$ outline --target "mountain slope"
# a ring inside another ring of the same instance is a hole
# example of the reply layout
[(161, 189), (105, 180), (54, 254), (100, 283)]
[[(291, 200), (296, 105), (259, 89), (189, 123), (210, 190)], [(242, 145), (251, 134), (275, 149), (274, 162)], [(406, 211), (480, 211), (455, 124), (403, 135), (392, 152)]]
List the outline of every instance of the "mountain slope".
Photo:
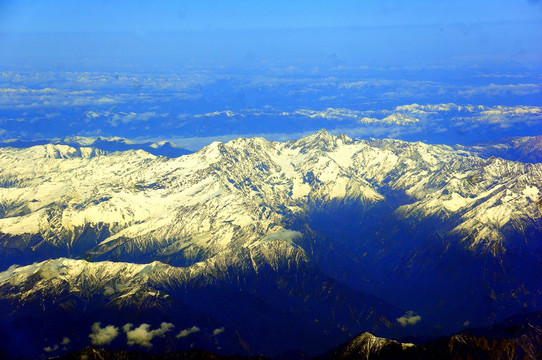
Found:
[[(209, 327), (232, 323), (231, 351), (248, 353), (242, 343), (267, 355), (299, 347), (310, 352), (346, 340), (349, 335), (370, 330), (381, 336), (438, 335), (462, 329), (465, 323), (483, 327), (522, 311), (536, 311), (542, 308), (542, 280), (535, 275), (542, 270), (542, 215), (541, 210), (542, 164), (529, 164), (494, 158), (484, 159), (451, 147), (390, 140), (356, 140), (322, 131), (302, 139), (283, 143), (257, 138), (214, 143), (193, 154), (175, 158), (157, 157), (141, 150), (107, 153), (91, 148), (49, 144), (20, 149), (0, 148), (0, 265), (8, 270), (0, 275), (0, 290), (4, 311), (2, 319), (7, 329), (25, 322), (33, 311), (46, 319), (55, 314), (64, 319), (67, 310), (77, 306), (88, 309), (79, 323), (69, 323), (80, 332), (87, 331), (100, 312), (118, 311), (118, 327), (129, 321), (135, 308), (140, 320), (172, 323), (172, 314), (184, 318), (176, 309), (194, 308), (195, 318), (186, 317), (186, 327), (195, 319), (206, 318)], [(88, 275), (63, 277), (60, 267), (65, 261), (69, 270), (84, 268)], [(29, 264), (61, 257), (78, 260), (56, 260), (52, 278), (42, 278), (51, 263)], [(127, 292), (118, 293), (112, 276), (124, 273)], [(139, 275), (145, 268), (158, 270), (150, 283)], [(275, 340), (271, 345), (261, 341), (271, 331)], [(27, 339), (33, 327), (24, 327), (22, 338)], [(79, 345), (88, 346), (88, 336), (82, 336)], [(15, 270), (10, 267), (16, 263), (29, 266)]]
[[(2, 172), (0, 180), (7, 189), (1, 193), (4, 216), (0, 223), (0, 231), (7, 236), (40, 237), (39, 243), (29, 245), (37, 249), (45, 245), (65, 255), (79, 256), (89, 249), (91, 254), (101, 255), (115, 249), (121, 255), (123, 246), (147, 255), (159, 249), (165, 254), (192, 247), (195, 254), (216, 246), (216, 253), (231, 244), (231, 239), (240, 244), (250, 243), (253, 239), (280, 231), (285, 218), (295, 216), (311, 205), (338, 201), (358, 201), (364, 204), (382, 203), (390, 191), (401, 192), (410, 198), (406, 204), (393, 204), (398, 215), (406, 218), (435, 217), (443, 219), (457, 217), (448, 231), (462, 235), (467, 245), (499, 252), (508, 229), (533, 224), (539, 230), (542, 165), (517, 163), (496, 159), (485, 160), (459, 155), (448, 147), (390, 141), (355, 142), (345, 137), (337, 137), (323, 132), (295, 142), (275, 143), (259, 139), (239, 139), (226, 144), (214, 143), (195, 154), (175, 159), (156, 158), (140, 150), (90, 158), (53, 159), (48, 153), (67, 154), (76, 151), (62, 146), (49, 145), (19, 150), (3, 149), (0, 161)], [(81, 232), (98, 226), (107, 227), (108, 235), (101, 229), (95, 248), (89, 245), (76, 249)], [(210, 244), (199, 246), (209, 234), (213, 234)]]
[(518, 318), (510, 319), (506, 322), (488, 328), (478, 329), (468, 329), (461, 333), (420, 344), (405, 343), (377, 337), (369, 333), (361, 334), (329, 353), (325, 358), (341, 360), (374, 359), (440, 359), (444, 360), (467, 359), (507, 359), (516, 360), (539, 359), (542, 355), (542, 328), (540, 320), (540, 314), (531, 314)]
[[(390, 320), (402, 312), (375, 298), (353, 291), (327, 277), (306, 263), (301, 250), (295, 251), (281, 244), (268, 243), (241, 253), (226, 253), (207, 261), (184, 268), (172, 267), (163, 263), (139, 264), (112, 262), (89, 263), (83, 260), (57, 259), (22, 267), (13, 267), (0, 274), (0, 346), (10, 358), (24, 357), (35, 358), (54, 341), (68, 337), (75, 348), (89, 346), (92, 326), (96, 322), (121, 329), (128, 323), (149, 324), (153, 329), (165, 323), (178, 330), (153, 341), (154, 348), (161, 352), (186, 349), (189, 343), (175, 334), (195, 326), (199, 329), (189, 340), (202, 348), (211, 349), (222, 353), (251, 355), (263, 353), (275, 356), (287, 350), (303, 349), (315, 355), (361, 329), (367, 328), (392, 335), (394, 326)], [(125, 335), (121, 334), (113, 339), (112, 348), (125, 348), (127, 343)], [(215, 338), (216, 329), (220, 329), (221, 337)]]

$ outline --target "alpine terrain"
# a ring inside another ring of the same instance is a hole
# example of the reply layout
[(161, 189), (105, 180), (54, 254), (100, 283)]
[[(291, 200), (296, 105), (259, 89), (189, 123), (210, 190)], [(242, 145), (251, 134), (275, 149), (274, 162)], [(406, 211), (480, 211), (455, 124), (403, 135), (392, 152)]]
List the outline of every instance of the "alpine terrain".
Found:
[(357, 140), (323, 131), (296, 141), (274, 142), (259, 138), (242, 138), (225, 143), (215, 142), (194, 153), (176, 157), (157, 156), (140, 149), (120, 150), (93, 145), (57, 143), (0, 148), (0, 349), (6, 358), (59, 356), (92, 345), (114, 350), (128, 349), (156, 353), (184, 351), (194, 347), (225, 355), (301, 357), (320, 355), (363, 332), (357, 343), (387, 337), (385, 345), (396, 350), (410, 348), (406, 337), (429, 338), (457, 333), (471, 327), (487, 327), (518, 314), (542, 312), (542, 164), (535, 155), (520, 146), (540, 143), (539, 137), (508, 141), (510, 152), (494, 143), (472, 147), (433, 145), (392, 140)]

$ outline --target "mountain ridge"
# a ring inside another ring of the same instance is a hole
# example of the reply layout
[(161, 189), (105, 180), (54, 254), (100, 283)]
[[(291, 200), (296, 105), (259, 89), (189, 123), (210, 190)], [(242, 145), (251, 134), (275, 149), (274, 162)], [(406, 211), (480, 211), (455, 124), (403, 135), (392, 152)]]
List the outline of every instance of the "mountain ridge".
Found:
[[(231, 323), (229, 335), (239, 332), (250, 346), (268, 355), (303, 346), (305, 352), (315, 336), (320, 347), (331, 346), (362, 330), (378, 329), (377, 335), (399, 337), (446, 334), (463, 329), (465, 322), (484, 327), (519, 312), (540, 310), (542, 281), (523, 269), (542, 269), (541, 246), (542, 227), (540, 199), (542, 164), (515, 162), (498, 158), (484, 159), (454, 147), (392, 140), (357, 140), (323, 131), (295, 141), (275, 142), (254, 138), (212, 143), (195, 153), (175, 158), (156, 156), (142, 150), (108, 153), (57, 145), (0, 149), (0, 264), (0, 289), (6, 310), (0, 318), (7, 329), (36, 311), (46, 317), (53, 313), (64, 319), (66, 309), (81, 306), (90, 310), (80, 322), (89, 328), (100, 309), (109, 313), (115, 303), (119, 326), (127, 323), (134, 308), (141, 320), (172, 323), (172, 314), (187, 321), (183, 326), (193, 326), (194, 319), (207, 319), (208, 327)], [(91, 269), (110, 268), (111, 273), (126, 273), (128, 288), (102, 278), (99, 271), (80, 277), (65, 278), (58, 264), (51, 267), (46, 261)], [(275, 344), (262, 343), (247, 317), (257, 314), (260, 323), (274, 331)], [(170, 276), (155, 281), (159, 290), (142, 281), (139, 274), (157, 266)], [(306, 334), (288, 339), (280, 336), (281, 328), (305, 329)], [(176, 306), (194, 309), (194, 318), (173, 310)], [(231, 352), (244, 351), (239, 342), (232, 340)], [(56, 299), (50, 309), (40, 299)], [(80, 282), (97, 290), (95, 294), (85, 291)], [(89, 338), (81, 337), (77, 343), (84, 347)], [(201, 340), (209, 350), (216, 345)], [(219, 302), (220, 309), (205, 308)], [(132, 264), (115, 270), (122, 263)], [(69, 325), (82, 331), (75, 322)]]
[(6, 147), (19, 148), (25, 148), (35, 146), (68, 146), (77, 150), (89, 148), (103, 155), (110, 152), (136, 150), (143, 150), (156, 156), (163, 156), (171, 158), (182, 156), (192, 153), (192, 151), (179, 147), (170, 141), (149, 142), (138, 142), (119, 137), (105, 137), (101, 136), (95, 137), (72, 136), (61, 139), (29, 140), (15, 139), (0, 141), (0, 148)]

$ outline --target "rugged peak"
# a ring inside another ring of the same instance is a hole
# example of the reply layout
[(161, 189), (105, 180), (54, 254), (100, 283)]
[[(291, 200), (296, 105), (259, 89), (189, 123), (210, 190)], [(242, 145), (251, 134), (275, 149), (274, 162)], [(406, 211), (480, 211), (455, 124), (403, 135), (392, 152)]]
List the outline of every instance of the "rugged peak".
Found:
[(315, 138), (326, 139), (330, 139), (334, 138), (334, 135), (332, 134), (324, 128), (322, 128), (313, 135)]
[(89, 147), (82, 147), (76, 148), (68, 145), (56, 144), (46, 144), (44, 145), (40, 145), (34, 146), (23, 151), (30, 154), (31, 158), (46, 158), (57, 159), (80, 158), (91, 158), (97, 156), (106, 154), (106, 152), (95, 148)]
[(368, 332), (365, 332), (357, 336), (347, 343), (340, 347), (329, 356), (328, 359), (344, 359), (381, 358), (383, 359), (396, 358), (395, 355), (400, 355), (406, 349), (413, 347), (415, 345), (408, 343), (401, 343), (397, 341), (384, 338), (378, 337)]
[(269, 142), (269, 141), (262, 137), (253, 137), (249, 138), (238, 138), (230, 141), (225, 144), (229, 146), (236, 148), (257, 147), (262, 146), (266, 146)]
[(325, 129), (322, 129), (314, 134), (303, 138), (293, 143), (292, 149), (300, 148), (300, 153), (306, 153), (312, 151), (324, 151), (326, 152), (334, 150), (339, 145), (337, 141), (338, 137), (333, 135)]

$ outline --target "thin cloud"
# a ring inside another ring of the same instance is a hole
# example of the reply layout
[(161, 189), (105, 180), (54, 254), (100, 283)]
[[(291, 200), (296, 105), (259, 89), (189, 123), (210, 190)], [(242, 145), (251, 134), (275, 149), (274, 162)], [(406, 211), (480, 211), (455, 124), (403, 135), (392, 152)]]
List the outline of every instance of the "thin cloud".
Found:
[(45, 280), (46, 280), (57, 277), (60, 275), (60, 271), (58, 267), (55, 263), (47, 263), (49, 264), (44, 264), (41, 268), (39, 272), (40, 277)]
[(224, 116), (229, 118), (237, 116), (241, 117), (245, 117), (245, 115), (238, 113), (233, 112), (228, 110), (224, 111), (217, 111), (209, 113), (201, 114), (194, 115), (195, 118), (214, 117), (220, 116)]
[(199, 327), (195, 326), (192, 327), (187, 329), (182, 330), (177, 336), (176, 334), (176, 338), (183, 338), (188, 336), (194, 333), (200, 332), (201, 330)]
[(303, 236), (301, 232), (290, 230), (284, 230), (279, 232), (268, 235), (262, 240), (267, 241), (279, 241), (292, 242), (302, 237)]
[(213, 329), (212, 336), (216, 336), (222, 334), (225, 330), (225, 328), (223, 327), (219, 328), (218, 328), (214, 330)]
[(521, 96), (532, 95), (537, 94), (541, 92), (541, 86), (538, 84), (512, 84), (508, 85), (490, 84), (491, 85), (484, 86), (474, 87), (459, 91), (458, 95), (467, 97), (482, 96), (490, 97), (497, 96), (506, 96), (510, 95), (515, 96)]

